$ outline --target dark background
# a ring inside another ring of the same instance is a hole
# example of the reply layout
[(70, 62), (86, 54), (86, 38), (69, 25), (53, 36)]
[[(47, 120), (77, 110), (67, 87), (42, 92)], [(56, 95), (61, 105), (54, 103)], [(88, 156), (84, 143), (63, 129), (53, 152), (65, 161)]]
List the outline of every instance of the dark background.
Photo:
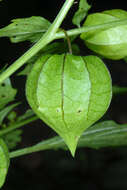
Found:
[[(40, 152), (18, 158), (12, 159), (6, 183), (2, 189), (5, 190), (13, 190), (17, 189), (32, 190), (52, 190), (70, 188), (74, 189), (97, 190), (127, 190), (127, 147), (122, 147), (120, 148), (106, 148), (98, 150), (95, 150), (87, 148), (78, 149), (75, 158), (72, 158), (69, 152), (60, 150), (56, 151), (48, 151)], [(0, 28), (1, 28), (9, 24), (10, 20), (16, 18), (20, 18), (34, 16), (42, 16), (52, 22), (63, 4), (65, 0), (33, 0), (29, 1), (23, 0), (4, 0), (0, 4)], [(22, 141), (17, 148), (22, 148), (36, 143), (44, 139), (54, 136), (55, 134), (51, 129), (43, 124), (39, 119), (38, 121), (23, 127), (24, 132), (22, 136), (23, 137)], [(11, 64), (27, 50), (32, 45), (28, 42), (25, 42), (17, 44), (11, 44), (7, 38), (0, 38), (0, 68), (5, 64)], [(122, 97), (118, 96), (113, 99), (106, 118), (114, 120), (119, 123), (127, 123), (127, 104), (126, 95), (122, 95)], [(112, 75), (113, 84), (123, 86), (127, 86), (127, 65), (123, 60), (119, 61), (112, 61), (104, 59)], [(92, 8), (89, 13), (111, 9), (122, 9), (126, 10), (126, 1), (116, 1), (112, 0), (108, 1), (105, 0), (101, 1), (89, 0), (90, 4), (92, 1)], [(19, 114), (29, 107), (25, 99), (25, 77), (18, 77), (15, 75), (11, 78), (14, 87), (19, 89), (19, 93), (17, 95), (17, 100), (24, 102), (17, 111)], [(67, 17), (61, 26), (65, 29), (69, 29), (74, 27), (71, 23), (71, 17), (76, 9), (78, 4), (74, 4)], [(90, 53), (84, 46), (80, 40), (76, 42), (81, 46), (81, 55), (86, 55)]]

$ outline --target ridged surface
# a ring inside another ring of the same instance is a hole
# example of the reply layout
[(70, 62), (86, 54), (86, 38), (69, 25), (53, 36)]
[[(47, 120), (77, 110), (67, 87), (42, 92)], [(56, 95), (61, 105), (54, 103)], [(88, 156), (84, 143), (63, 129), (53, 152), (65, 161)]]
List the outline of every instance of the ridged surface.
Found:
[(26, 93), (28, 101), (32, 108), (42, 120), (48, 124), (52, 128), (63, 138), (71, 151), (72, 155), (74, 155), (78, 140), (82, 133), (87, 128), (100, 118), (105, 112), (110, 104), (112, 91), (110, 75), (105, 65), (100, 59), (95, 56), (88, 56), (84, 57), (67, 54), (66, 55), (55, 55), (44, 57), (38, 60), (35, 64), (28, 78), (26, 88)]
[[(97, 53), (107, 58), (116, 60), (124, 58), (126, 55), (127, 57), (127, 25), (122, 25), (118, 26), (103, 30), (99, 30), (91, 31), (86, 33), (82, 33), (81, 35), (81, 39), (83, 39), (88, 48)], [(84, 24), (84, 26), (92, 26), (106, 23), (119, 20), (126, 19), (127, 19), (127, 13), (126, 11), (114, 9), (114, 10), (105, 11), (101, 13), (96, 13), (88, 15), (88, 16)]]

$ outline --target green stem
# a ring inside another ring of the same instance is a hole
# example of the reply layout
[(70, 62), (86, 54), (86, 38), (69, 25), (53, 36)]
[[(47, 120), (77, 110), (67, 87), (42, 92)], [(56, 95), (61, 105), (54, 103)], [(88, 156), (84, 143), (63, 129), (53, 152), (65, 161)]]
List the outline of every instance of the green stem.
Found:
[(44, 141), (37, 144), (33, 146), (29, 147), (28, 147), (14, 151), (10, 152), (9, 157), (12, 158), (21, 156), (32, 153), (44, 150), (53, 149), (58, 147), (58, 148), (62, 146), (63, 147), (65, 147), (66, 146), (62, 138), (61, 138), (57, 136), (50, 139), (46, 140), (44, 140)]
[(53, 23), (49, 28), (47, 31), (38, 42), (23, 55), (10, 66), (5, 72), (0, 75), (0, 83), (1, 83), (7, 78), (11, 75), (18, 69), (23, 65), (34, 55), (39, 51), (45, 46), (53, 40), (55, 34), (60, 26), (66, 15), (72, 5), (74, 1), (75, 0), (66, 0), (63, 6), (57, 16)]
[[(74, 29), (73, 29), (66, 31), (68, 36), (73, 36), (78, 35), (82, 33), (88, 32), (89, 31), (98, 30), (102, 29), (101, 30), (110, 28), (118, 26), (127, 24), (127, 19), (122, 19), (118, 21), (113, 21), (106, 23), (97, 25), (89, 26), (82, 27)], [(62, 32), (58, 32), (54, 35), (54, 39), (58, 39), (65, 38), (65, 36), (64, 32), (60, 31)]]
[[(18, 69), (22, 66), (33, 56), (41, 49), (45, 46), (50, 42), (56, 39), (66, 38), (64, 32), (61, 32), (55, 33), (60, 25), (62, 21), (56, 22), (54, 21), (56, 24), (54, 28), (52, 23), (51, 27), (36, 44), (23, 55), (16, 61), (4, 72), (0, 75), (0, 83), (1, 83), (7, 78), (11, 75)], [(91, 30), (96, 30), (105, 29), (118, 26), (127, 24), (127, 19), (122, 19), (124, 20), (114, 21), (108, 23), (92, 26), (88, 26), (74, 29), (67, 31), (67, 35), (70, 36), (78, 35), (84, 32), (93, 31)], [(68, 2), (73, 2), (72, 0)], [(53, 30), (53, 34), (52, 32)], [(65, 15), (66, 17), (66, 14)]]
[(70, 55), (71, 53), (72, 55), (72, 48), (70, 39), (67, 33), (64, 29), (62, 29), (66, 37), (67, 42)]
[(15, 129), (19, 128), (29, 123), (38, 119), (38, 117), (36, 116), (32, 116), (34, 117), (31, 117), (23, 121), (18, 121), (20, 122), (15, 123), (8, 127), (4, 129), (0, 130), (0, 136), (2, 136), (14, 130)]

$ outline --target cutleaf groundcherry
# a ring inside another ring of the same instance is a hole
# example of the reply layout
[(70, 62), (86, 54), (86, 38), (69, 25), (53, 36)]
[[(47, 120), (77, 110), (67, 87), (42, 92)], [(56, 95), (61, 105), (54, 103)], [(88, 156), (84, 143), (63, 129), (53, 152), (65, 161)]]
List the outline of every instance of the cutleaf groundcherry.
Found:
[(74, 157), (77, 144), (80, 137), (84, 130), (85, 130), (100, 118), (106, 111), (110, 103), (112, 94), (112, 90), (111, 79), (109, 72), (107, 68), (101, 59), (95, 56), (76, 56), (69, 54), (63, 54), (61, 55), (47, 55), (43, 56), (37, 60), (32, 69), (28, 77), (26, 85), (26, 93), (27, 99), (30, 105), (34, 111), (43, 121), (60, 135), (64, 140), (71, 152)]
[[(117, 60), (124, 58), (126, 55), (127, 57), (127, 24), (123, 25), (122, 25), (101, 30), (95, 30), (84, 33), (81, 34), (81, 38), (85, 43), (88, 48), (97, 53), (105, 57), (110, 59)], [(109, 10), (99, 13), (94, 13), (87, 16), (85, 23), (84, 21), (84, 26), (91, 26), (108, 23), (113, 21), (124, 20), (122, 19), (127, 19), (127, 11), (122, 10), (118, 9), (113, 9), (115, 10)]]

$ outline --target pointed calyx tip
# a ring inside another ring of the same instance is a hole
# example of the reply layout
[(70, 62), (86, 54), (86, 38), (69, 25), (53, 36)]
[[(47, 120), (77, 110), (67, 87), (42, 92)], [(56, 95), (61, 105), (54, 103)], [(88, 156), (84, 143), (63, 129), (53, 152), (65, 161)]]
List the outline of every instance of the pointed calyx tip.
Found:
[(71, 138), (67, 138), (66, 137), (65, 142), (67, 145), (69, 149), (72, 156), (73, 158), (75, 156), (76, 148), (77, 148), (78, 138), (73, 136), (69, 137)]

